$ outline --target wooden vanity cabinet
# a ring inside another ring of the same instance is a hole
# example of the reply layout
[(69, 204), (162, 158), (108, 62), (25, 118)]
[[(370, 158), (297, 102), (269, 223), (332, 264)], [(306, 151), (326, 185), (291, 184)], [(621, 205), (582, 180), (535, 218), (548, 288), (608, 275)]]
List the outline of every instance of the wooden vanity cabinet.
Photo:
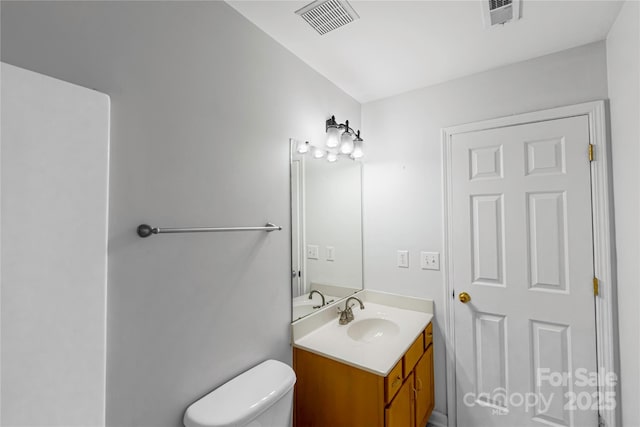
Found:
[(430, 323), (385, 378), (380, 376), (333, 360), (302, 349), (294, 348), (293, 363), (297, 378), (294, 403), (294, 427), (424, 427), (433, 409), (434, 399), (432, 327)]

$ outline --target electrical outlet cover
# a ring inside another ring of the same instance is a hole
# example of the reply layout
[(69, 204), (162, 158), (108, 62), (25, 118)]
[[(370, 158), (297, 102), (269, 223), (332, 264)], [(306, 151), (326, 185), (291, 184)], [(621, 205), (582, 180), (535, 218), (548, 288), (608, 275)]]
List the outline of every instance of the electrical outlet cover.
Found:
[(319, 258), (319, 249), (318, 245), (307, 245), (307, 258), (309, 259), (313, 259), (318, 260)]
[(437, 252), (421, 252), (420, 261), (422, 269), (433, 270), (440, 270), (440, 254)]

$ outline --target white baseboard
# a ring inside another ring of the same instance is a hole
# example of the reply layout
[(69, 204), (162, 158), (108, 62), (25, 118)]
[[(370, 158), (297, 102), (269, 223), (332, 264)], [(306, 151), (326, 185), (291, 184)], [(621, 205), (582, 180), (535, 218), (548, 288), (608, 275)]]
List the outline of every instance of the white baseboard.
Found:
[(427, 426), (432, 427), (430, 426), (437, 427), (447, 427), (448, 425), (448, 416), (440, 412), (434, 410), (431, 415), (428, 422)]

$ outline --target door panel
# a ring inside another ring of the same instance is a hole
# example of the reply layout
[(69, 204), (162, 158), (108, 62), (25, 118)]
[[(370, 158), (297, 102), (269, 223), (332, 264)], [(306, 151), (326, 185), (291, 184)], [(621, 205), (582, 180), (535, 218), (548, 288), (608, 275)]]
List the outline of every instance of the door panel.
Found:
[(480, 285), (491, 285), (504, 286), (504, 265), (503, 224), (502, 215), (503, 207), (502, 194), (492, 195), (475, 195), (471, 197), (472, 215), (472, 242), (471, 249), (473, 253), (472, 261), (473, 265), (473, 284)]
[(495, 398), (492, 390), (507, 389), (507, 359), (506, 336), (506, 318), (502, 315), (478, 312), (473, 312), (474, 347), (473, 348), (475, 364), (474, 370), (475, 380), (474, 392), (478, 400), (490, 405), (505, 408), (504, 404)]
[[(570, 368), (570, 329), (568, 325), (555, 324), (541, 321), (532, 321), (530, 324), (532, 340), (532, 378), (539, 369), (546, 367), (555, 372), (568, 372)], [(535, 417), (539, 419), (562, 425), (569, 425), (570, 417), (569, 411), (564, 409), (567, 403), (567, 399), (554, 399), (546, 413), (542, 413), (539, 404), (535, 409)], [(555, 386), (547, 382), (543, 384), (536, 384), (535, 392), (547, 395), (567, 396), (570, 391), (568, 385), (559, 384)]]
[[(453, 135), (451, 142), (451, 161), (452, 281), (455, 292), (457, 418), (459, 426), (523, 426), (549, 424), (581, 426), (597, 426), (597, 414), (592, 396), (596, 388), (575, 379), (576, 371), (595, 372), (595, 315), (592, 283), (593, 271), (590, 183), (590, 169), (587, 155), (589, 122), (585, 115), (569, 118)], [(572, 409), (571, 397), (588, 392), (590, 400)], [(465, 305), (457, 299), (460, 292), (467, 292), (472, 299)], [(562, 381), (551, 380), (550, 374), (574, 376)]]
[(414, 422), (413, 409), (413, 390), (414, 378), (413, 373), (411, 373), (389, 406), (385, 410), (385, 427), (413, 427)]
[(433, 346), (431, 345), (425, 352), (415, 368), (415, 383), (414, 387), (416, 391), (415, 418), (416, 427), (425, 427), (429, 415), (433, 409), (434, 405), (433, 372)]
[(529, 288), (533, 290), (564, 292), (568, 290), (567, 285), (568, 262), (566, 245), (567, 241), (565, 225), (567, 221), (566, 208), (566, 192), (554, 192), (528, 193), (527, 198), (528, 260), (527, 270), (529, 277)]

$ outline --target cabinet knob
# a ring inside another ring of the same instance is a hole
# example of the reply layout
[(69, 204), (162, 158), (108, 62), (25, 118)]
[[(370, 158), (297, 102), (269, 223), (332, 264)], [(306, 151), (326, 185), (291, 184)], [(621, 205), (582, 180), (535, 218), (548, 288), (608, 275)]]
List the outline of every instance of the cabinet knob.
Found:
[(399, 374), (394, 380), (392, 383), (392, 387), (395, 387), (398, 383), (402, 381), (402, 378)]

